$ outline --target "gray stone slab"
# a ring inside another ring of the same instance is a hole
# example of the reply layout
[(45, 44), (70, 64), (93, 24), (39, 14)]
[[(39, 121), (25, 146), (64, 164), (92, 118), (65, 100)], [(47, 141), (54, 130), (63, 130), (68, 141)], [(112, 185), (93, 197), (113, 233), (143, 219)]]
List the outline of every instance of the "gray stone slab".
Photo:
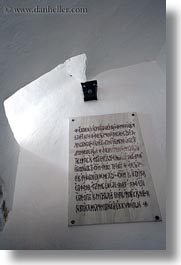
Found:
[(77, 117), (69, 119), (69, 191), (68, 226), (99, 224), (129, 222), (161, 221), (161, 215), (153, 183), (142, 136), (137, 113), (123, 113), (121, 114), (114, 114), (97, 116)]

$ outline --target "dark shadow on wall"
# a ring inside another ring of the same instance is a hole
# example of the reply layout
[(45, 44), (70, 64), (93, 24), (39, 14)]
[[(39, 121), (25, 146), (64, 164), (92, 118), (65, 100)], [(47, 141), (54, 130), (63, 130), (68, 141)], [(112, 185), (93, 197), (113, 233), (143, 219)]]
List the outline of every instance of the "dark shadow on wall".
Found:
[(178, 13), (168, 13), (167, 18), (167, 110), (167, 124), (166, 128), (167, 136), (167, 186), (166, 192), (167, 196), (167, 252), (174, 256), (179, 252), (177, 239), (178, 235), (177, 231), (178, 225), (178, 194), (176, 194), (178, 183), (178, 173), (176, 169), (178, 168), (178, 160), (176, 156), (177, 152), (177, 141), (180, 136), (178, 134), (178, 123), (179, 119), (177, 111), (178, 109), (177, 101), (178, 97), (178, 85), (176, 81), (177, 79), (178, 69), (176, 68), (177, 64), (178, 56), (177, 57), (178, 51)]
[[(0, 222), (1, 223), (2, 221), (2, 228), (4, 224), (4, 220), (8, 222), (8, 212), (12, 210), (15, 186), (17, 169), (19, 156), (19, 146), (15, 139), (12, 131), (9, 124), (5, 113), (4, 107), (0, 102), (0, 185), (1, 195), (0, 206), (3, 213), (4, 219), (2, 216)], [(4, 205), (4, 207), (1, 206)]]

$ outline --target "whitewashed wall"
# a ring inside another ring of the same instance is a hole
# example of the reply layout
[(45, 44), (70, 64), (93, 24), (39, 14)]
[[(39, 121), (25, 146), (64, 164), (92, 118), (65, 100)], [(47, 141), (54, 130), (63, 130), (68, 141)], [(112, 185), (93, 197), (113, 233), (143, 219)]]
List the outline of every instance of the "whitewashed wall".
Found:
[[(2, 248), (11, 247), (9, 248), (28, 249), (34, 248), (43, 249), (115, 249), (163, 249), (165, 245), (165, 141), (165, 76), (156, 62), (149, 62), (105, 72), (96, 76), (99, 85), (98, 94), (98, 101), (84, 103), (81, 86), (78, 82), (66, 73), (64, 65), (61, 65), (32, 83), (20, 90), (5, 102), (6, 111), (17, 139), (21, 147), (18, 169), (14, 207), (5, 230), (1, 236), (0, 243)], [(134, 111), (139, 113), (140, 122), (153, 178), (164, 222), (106, 225), (99, 225), (80, 227), (68, 227), (68, 127), (68, 118), (72, 116), (94, 115), (125, 112)]]
[(19, 146), (15, 139), (6, 117), (3, 105), (0, 105), (0, 188), (1, 192), (0, 199), (0, 232), (4, 225), (6, 219), (4, 216), (6, 215), (5, 210), (2, 209), (2, 206), (5, 201), (5, 208), (7, 208), (7, 211), (10, 211), (12, 207), (14, 194), (17, 166), (18, 162), (19, 150)]
[[(4, 231), (0, 236), (0, 248), (53, 248), (94, 248), (139, 248), (165, 248), (165, 227), (164, 222), (159, 224), (144, 224), (84, 227), (76, 230), (67, 228), (67, 150), (68, 146), (67, 137), (67, 118), (71, 115), (87, 115), (131, 111), (137, 111), (150, 117), (148, 120), (143, 118), (142, 127), (147, 142), (148, 154), (158, 197), (163, 217), (165, 216), (164, 197), (164, 168), (165, 148), (165, 76), (155, 62), (151, 62), (103, 73), (97, 76), (99, 84), (99, 102), (85, 104), (82, 100), (80, 84), (66, 76), (63, 71), (55, 70), (47, 76), (47, 82), (38, 80), (25, 89), (28, 103), (25, 110), (33, 106), (34, 111), (24, 115), (24, 120), (30, 122), (26, 128), (24, 123), (20, 123), (19, 132), (23, 140), (18, 168), (14, 206), (7, 225)], [(0, 96), (1, 103), (0, 114), (1, 120), (0, 135), (0, 172), (9, 170), (13, 184), (16, 173), (18, 149), (4, 115), (3, 101), (19, 89), (55, 67), (71, 56), (86, 52), (88, 59), (87, 75), (89, 80), (102, 72), (109, 69), (123, 67), (146, 61), (160, 60), (159, 53), (165, 40), (165, 0), (121, 0), (105, 1), (60, 1), (63, 6), (81, 5), (88, 8), (88, 15), (61, 16), (57, 15), (8, 15), (0, 14), (1, 32), (0, 52), (0, 77), (1, 81)], [(33, 6), (37, 4), (44, 5), (48, 4), (55, 5), (58, 1), (28, 1), (28, 5)], [(23, 6), (22, 1), (0, 1), (0, 5)]]
[[(122, 67), (144, 61), (155, 59), (165, 41), (165, 0), (98, 0), (100, 1), (92, 0), (32, 0), (28, 1), (14, 0), (0, 0), (0, 32), (1, 36), (0, 47), (0, 73), (1, 81), (0, 98), (5, 99), (19, 89), (66, 60), (66, 59), (81, 53), (86, 53), (88, 58), (89, 63), (87, 67), (87, 73), (89, 79), (99, 73), (109, 69)], [(44, 7), (47, 5), (54, 6), (59, 3), (64, 7), (86, 7), (89, 12), (85, 15), (32, 15), (28, 14), (24, 15), (6, 14), (2, 14), (3, 6), (16, 7), (33, 7), (37, 5)]]

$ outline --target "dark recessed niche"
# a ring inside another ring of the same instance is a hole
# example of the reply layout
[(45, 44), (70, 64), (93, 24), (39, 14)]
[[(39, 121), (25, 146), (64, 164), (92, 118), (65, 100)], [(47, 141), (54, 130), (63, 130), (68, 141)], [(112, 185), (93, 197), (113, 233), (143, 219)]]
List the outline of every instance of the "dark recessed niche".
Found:
[(82, 83), (81, 84), (84, 96), (84, 101), (98, 100), (97, 99), (97, 80), (92, 80), (94, 81), (89, 81)]
[(75, 224), (75, 220), (71, 220), (71, 224)]

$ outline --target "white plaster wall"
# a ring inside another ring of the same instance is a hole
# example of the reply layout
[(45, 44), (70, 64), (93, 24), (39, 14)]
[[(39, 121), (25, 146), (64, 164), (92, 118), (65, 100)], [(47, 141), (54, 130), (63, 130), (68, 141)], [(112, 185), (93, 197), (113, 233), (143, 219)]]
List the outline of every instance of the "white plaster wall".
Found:
[[(150, 62), (104, 72), (96, 76), (99, 85), (98, 94), (98, 101), (84, 103), (80, 83), (66, 73), (64, 65), (61, 65), (32, 83), (20, 90), (5, 102), (6, 109), (10, 124), (13, 124), (15, 134), (21, 146), (14, 205), (10, 220), (0, 238), (0, 248), (25, 249), (153, 249), (165, 249), (165, 243), (165, 126), (165, 76), (156, 62)], [(68, 205), (68, 118), (72, 116), (95, 115), (110, 113), (120, 113), (130, 111), (138, 111), (143, 135), (153, 178), (163, 219), (162, 223), (139, 223), (108, 225), (99, 225), (79, 227), (68, 227), (67, 209)], [(19, 124), (17, 120), (23, 117), (23, 122)], [(28, 125), (32, 124), (27, 131)]]
[[(5, 99), (22, 87), (71, 57), (81, 53), (86, 53), (88, 59), (87, 74), (88, 80), (99, 73), (113, 68), (117, 68), (149, 60), (155, 59), (165, 41), (165, 0), (89, 0), (32, 0), (28, 1), (14, 0), (0, 0), (0, 69), (1, 86), (0, 93), (0, 98)], [(24, 15), (6, 14), (2, 14), (3, 6), (16, 7), (33, 7), (37, 5), (44, 7), (47, 5), (54, 6), (59, 3), (64, 7), (86, 7), (89, 12), (85, 15), (32, 15), (28, 14)]]
[[(9, 171), (7, 179), (12, 181), (12, 186), (14, 185), (18, 155), (18, 148), (4, 114), (3, 101), (19, 89), (55, 67), (71, 56), (86, 52), (88, 57), (88, 66), (87, 73), (88, 79), (92, 78), (97, 74), (109, 69), (122, 67), (141, 62), (155, 60), (165, 40), (165, 0), (118, 0), (82, 1), (65, 0), (59, 2), (63, 6), (84, 6), (88, 8), (88, 15), (61, 16), (57, 15), (16, 15), (12, 14), (6, 15), (2, 13), (2, 7), (0, 11), (0, 100), (1, 104), (0, 111), (0, 173)], [(36, 247), (59, 248), (74, 247), (74, 244), (78, 248), (84, 245), (86, 232), (91, 238), (95, 235), (89, 227), (78, 244), (77, 239), (70, 235), (72, 243), (69, 247), (69, 232), (65, 229), (66, 207), (66, 200), (63, 192), (67, 184), (59, 178), (60, 170), (54, 167), (59, 161), (62, 173), (66, 172), (64, 163), (60, 162), (59, 151), (64, 158), (65, 150), (54, 140), (55, 132), (47, 124), (38, 132), (36, 140), (26, 139), (28, 146), (27, 150), (22, 148), (16, 184), (15, 209), (4, 232), (0, 236), (0, 248), (27, 248)], [(44, 91), (37, 95), (36, 101), (41, 101), (42, 106), (46, 102), (51, 110), (46, 115), (51, 118), (56, 114), (61, 116), (60, 110), (52, 109), (53, 98), (56, 92), (52, 90), (52, 85), (47, 83), (47, 100)], [(0, 6), (16, 6), (55, 5), (60, 1), (34, 0), (28, 1), (0, 0)], [(53, 205), (53, 209), (57, 207), (57, 212), (53, 211), (52, 219), (56, 220), (57, 213), (57, 230), (55, 229), (56, 224), (49, 219), (41, 227), (45, 208), (48, 214), (52, 207), (46, 208)], [(63, 95), (64, 110), (67, 110), (67, 115), (71, 114), (68, 106), (76, 101), (75, 97), (67, 99), (67, 95)], [(148, 240), (146, 247), (162, 246), (164, 241), (164, 234), (162, 233), (157, 242)], [(160, 115), (157, 133), (157, 143), (164, 148), (164, 142), (160, 128), (162, 123)], [(60, 136), (66, 136), (66, 121), (61, 124), (53, 118), (54, 128), (62, 128)], [(113, 97), (109, 88), (100, 104), (101, 108), (104, 100), (110, 97), (125, 107), (124, 101), (118, 102), (117, 96)], [(102, 111), (125, 111), (120, 106), (108, 104)], [(118, 238), (114, 241), (117, 229), (112, 226), (113, 237), (109, 245), (121, 247)], [(91, 105), (87, 105), (88, 109), (84, 112), (82, 104), (76, 115), (93, 113)], [(43, 195), (50, 197), (48, 185), (51, 191), (58, 190), (47, 205)], [(42, 120), (37, 108), (34, 113), (38, 113), (32, 126), (41, 124)], [(59, 231), (54, 244), (50, 238), (55, 236), (55, 232), (51, 235), (51, 229)], [(31, 129), (31, 125), (21, 131), (22, 137)], [(81, 97), (80, 88), (75, 84), (76, 93)], [(35, 197), (42, 192), (42, 202), (38, 204), (39, 199)], [(50, 174), (56, 179), (57, 186), (54, 185), (54, 181), (49, 179)], [(108, 81), (105, 76), (101, 82), (105, 86)], [(105, 242), (102, 240), (94, 246), (102, 245), (104, 248)], [(128, 244), (129, 238), (122, 248), (127, 245), (131, 248), (133, 243)], [(35, 237), (37, 244), (32, 238), (33, 232), (38, 233)], [(107, 230), (107, 228), (102, 228), (101, 236)], [(126, 111), (135, 105), (125, 106)], [(92, 246), (95, 240), (92, 239), (89, 245), (84, 246)], [(41, 182), (41, 186), (36, 184), (36, 179)], [(31, 197), (36, 199), (32, 206)], [(13, 192), (9, 195), (12, 202)], [(61, 210), (60, 205), (56, 206), (58, 201), (61, 202)], [(60, 218), (63, 222), (60, 230)], [(73, 232), (77, 238), (79, 232)], [(99, 112), (98, 107), (95, 107), (95, 111)], [(122, 97), (122, 91), (120, 91), (120, 100)], [(155, 99), (157, 92), (153, 92)], [(19, 232), (19, 237), (16, 231), (16, 227)], [(142, 240), (139, 245), (144, 245)], [(41, 140), (41, 144), (35, 141)], [(39, 209), (43, 209), (41, 215)], [(27, 227), (31, 228), (28, 233)], [(25, 194), (30, 190), (29, 195)], [(131, 97), (131, 102), (135, 101)], [(44, 173), (49, 172), (48, 176)], [(62, 239), (60, 244), (60, 236)], [(110, 81), (113, 81), (111, 76)]]
[[(15, 185), (17, 166), (18, 162), (19, 150), (19, 146), (15, 139), (8, 122), (5, 113), (3, 106), (4, 105), (0, 105), (0, 183), (1, 189), (3, 193), (0, 197), (0, 208), (2, 207), (3, 201), (5, 201), (6, 206), (9, 211), (11, 210), (13, 204), (13, 200)], [(4, 223), (4, 219), (3, 215), (4, 215), (3, 211), (0, 209), (0, 232), (2, 228), (3, 230)]]

